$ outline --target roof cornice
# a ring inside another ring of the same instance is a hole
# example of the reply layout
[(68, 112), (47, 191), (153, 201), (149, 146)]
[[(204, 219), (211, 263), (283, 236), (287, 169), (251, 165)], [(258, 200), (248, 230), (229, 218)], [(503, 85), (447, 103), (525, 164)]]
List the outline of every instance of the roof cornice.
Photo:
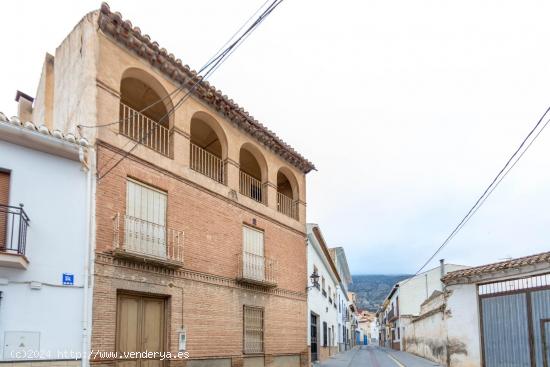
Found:
[[(189, 89), (199, 80), (198, 74), (187, 65), (183, 65), (180, 59), (176, 59), (173, 54), (169, 54), (166, 49), (162, 48), (147, 35), (142, 33), (138, 27), (133, 27), (129, 20), (124, 20), (119, 12), (111, 12), (108, 3), (102, 3), (98, 20), (99, 27), (103, 32), (128, 49), (147, 61), (175, 82)], [(304, 173), (316, 169), (314, 165), (276, 135), (251, 116), (247, 111), (206, 81), (201, 81), (193, 91), (195, 96), (209, 105), (230, 121), (238, 128), (244, 131), (289, 163)]]

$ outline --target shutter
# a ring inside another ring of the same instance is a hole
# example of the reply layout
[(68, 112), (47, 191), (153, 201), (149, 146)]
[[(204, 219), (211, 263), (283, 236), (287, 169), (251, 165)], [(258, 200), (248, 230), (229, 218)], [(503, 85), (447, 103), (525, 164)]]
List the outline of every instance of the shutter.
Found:
[(0, 204), (7, 205), (8, 205), (9, 199), (10, 174), (9, 172), (1, 172), (0, 170)]
[(0, 245), (0, 249), (6, 248), (6, 243), (8, 216), (8, 212), (7, 208), (1, 206), (2, 205), (9, 205), (9, 196), (10, 176), (10, 172), (4, 172), (0, 171)]
[(243, 275), (247, 278), (261, 281), (265, 280), (265, 269), (264, 248), (264, 236), (263, 232), (244, 225), (243, 230)]
[(167, 247), (166, 238), (166, 219), (167, 197), (166, 193), (132, 180), (127, 180), (127, 199), (125, 223), (125, 238), (126, 250), (129, 250), (154, 256), (165, 258)]

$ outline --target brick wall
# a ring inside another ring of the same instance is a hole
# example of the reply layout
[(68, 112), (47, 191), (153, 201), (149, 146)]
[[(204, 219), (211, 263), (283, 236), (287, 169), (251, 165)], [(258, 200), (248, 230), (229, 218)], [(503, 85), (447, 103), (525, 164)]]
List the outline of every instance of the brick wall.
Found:
[[(265, 343), (265, 355), (306, 354), (307, 308), (305, 289), (307, 283), (305, 234), (284, 226), (245, 207), (227, 197), (212, 194), (205, 189), (136, 159), (126, 159), (98, 183), (96, 200), (97, 252), (94, 293), (92, 349), (110, 351), (115, 350), (116, 294), (120, 291), (131, 291), (166, 296), (168, 300), (168, 350), (177, 350), (177, 332), (183, 323), (187, 331), (187, 347), (192, 358), (242, 355), (243, 341), (242, 309), (244, 304), (264, 307)], [(125, 214), (126, 181), (129, 177), (168, 192), (167, 226), (184, 232), (184, 267), (180, 270), (168, 270), (164, 268), (111, 257), (113, 234), (112, 218), (115, 213)], [(256, 226), (265, 231), (265, 255), (278, 261), (277, 288), (271, 290), (239, 284), (235, 280), (237, 272), (237, 256), (242, 250), (242, 223), (252, 223), (255, 218)], [(98, 146), (98, 170), (116, 153), (105, 146)], [(110, 164), (118, 160), (114, 157)]]

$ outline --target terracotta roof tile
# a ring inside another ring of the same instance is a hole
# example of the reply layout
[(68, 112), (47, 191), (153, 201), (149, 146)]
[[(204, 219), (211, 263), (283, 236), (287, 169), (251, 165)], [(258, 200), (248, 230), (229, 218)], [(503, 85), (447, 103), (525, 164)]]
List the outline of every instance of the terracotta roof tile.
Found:
[(444, 283), (455, 280), (501, 271), (505, 270), (516, 269), (524, 266), (544, 263), (548, 263), (550, 266), (550, 251), (528, 256), (500, 262), (474, 267), (464, 269), (447, 273), (442, 279)]
[[(139, 56), (149, 61), (150, 64), (181, 85), (190, 87), (197, 82), (197, 72), (182, 64), (181, 60), (176, 58), (164, 48), (160, 48), (158, 42), (153, 42), (149, 36), (142, 33), (140, 28), (133, 26), (129, 20), (124, 20), (119, 12), (112, 12), (107, 3), (103, 3), (100, 10), (98, 22), (100, 29), (115, 40), (134, 52)], [(239, 128), (243, 130), (291, 164), (306, 174), (315, 168), (315, 166), (258, 121), (240, 106), (206, 81), (200, 83), (195, 89), (193, 94), (223, 115)]]

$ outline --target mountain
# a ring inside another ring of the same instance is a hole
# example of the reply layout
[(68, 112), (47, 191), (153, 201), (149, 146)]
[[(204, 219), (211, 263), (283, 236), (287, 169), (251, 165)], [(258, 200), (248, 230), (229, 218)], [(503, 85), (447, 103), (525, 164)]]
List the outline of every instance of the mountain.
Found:
[(352, 279), (353, 283), (350, 285), (349, 290), (357, 294), (357, 306), (360, 310), (377, 311), (379, 307), (389, 293), (392, 287), (398, 282), (411, 276), (409, 275), (352, 275)]

